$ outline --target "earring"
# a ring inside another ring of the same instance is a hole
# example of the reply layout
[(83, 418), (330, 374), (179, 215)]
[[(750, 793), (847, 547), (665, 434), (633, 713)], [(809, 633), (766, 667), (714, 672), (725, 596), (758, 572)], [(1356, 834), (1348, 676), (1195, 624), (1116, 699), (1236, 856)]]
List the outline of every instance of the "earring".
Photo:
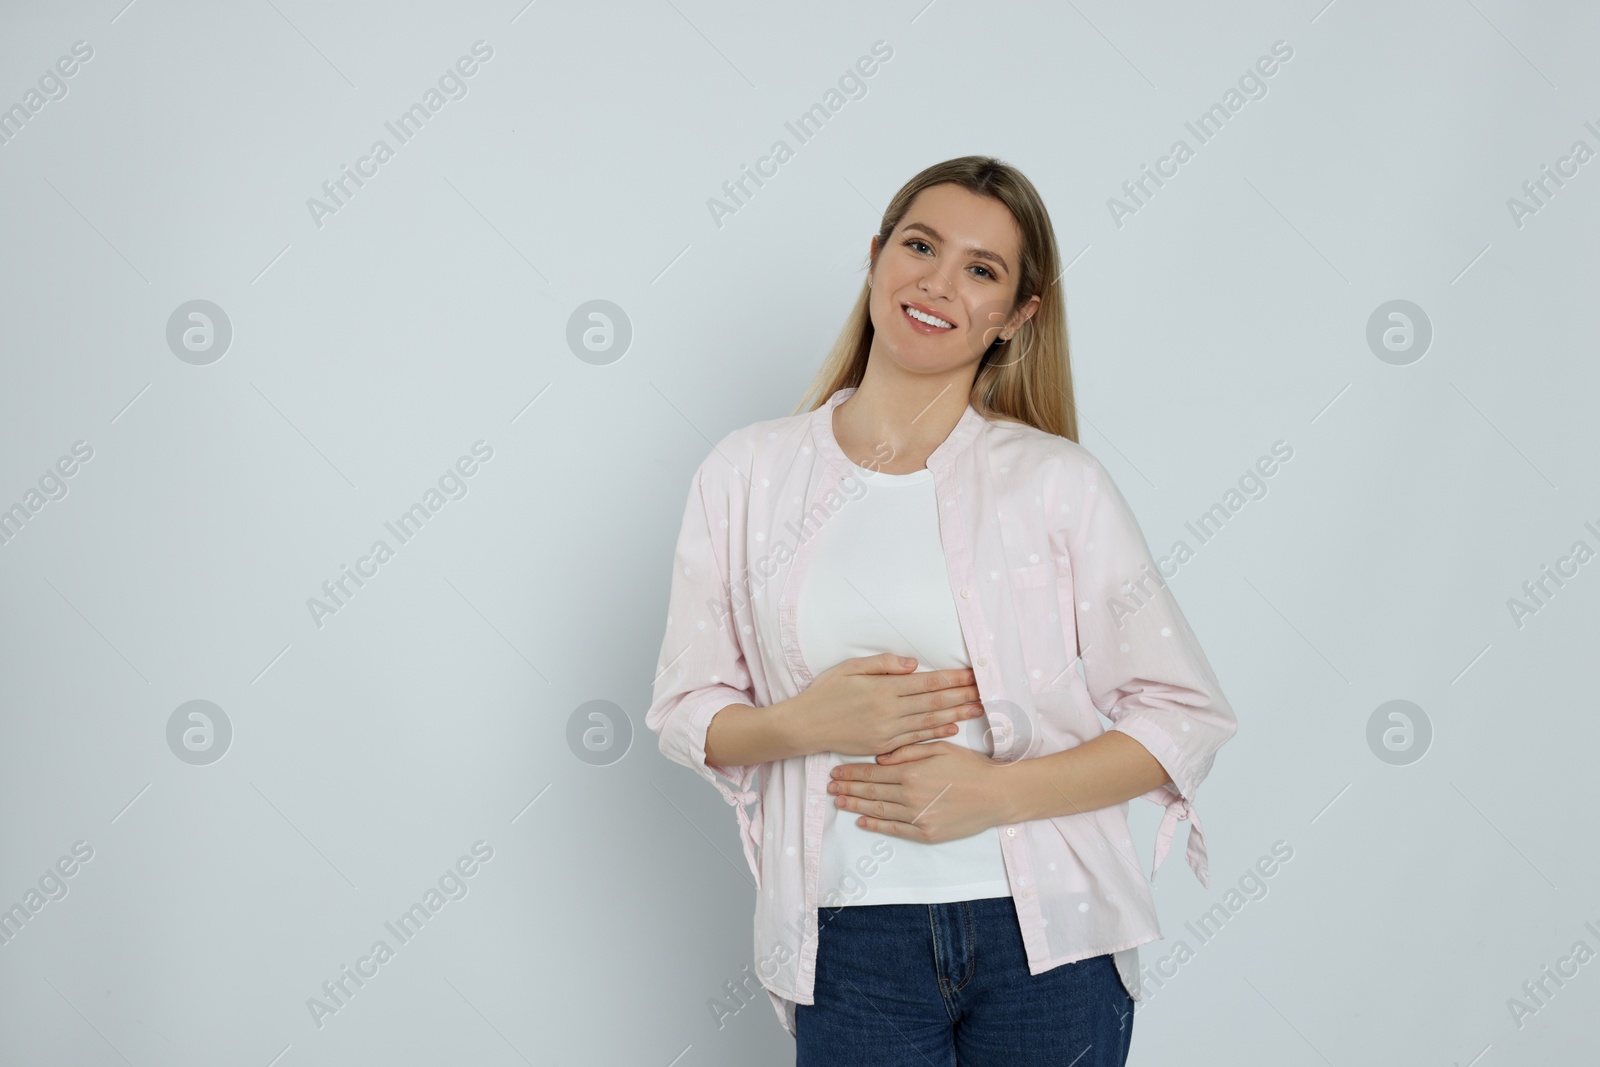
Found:
[[(998, 369), (1014, 365), (1019, 364), (1026, 358), (1031, 347), (1031, 343), (1026, 345), (1019, 355), (1005, 363), (991, 363), (990, 366)], [(1011, 338), (1002, 338), (997, 340), (996, 347), (1006, 344)]]

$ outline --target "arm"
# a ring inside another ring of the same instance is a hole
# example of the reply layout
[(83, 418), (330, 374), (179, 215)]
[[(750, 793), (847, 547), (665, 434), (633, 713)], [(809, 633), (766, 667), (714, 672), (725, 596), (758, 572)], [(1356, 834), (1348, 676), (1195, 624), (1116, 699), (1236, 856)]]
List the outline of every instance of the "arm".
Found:
[(1006, 766), (1004, 774), (996, 778), (1003, 788), (1003, 801), (1009, 823), (1071, 815), (1119, 804), (1155, 790), (1172, 779), (1150, 751), (1126, 734), (1112, 730), (1076, 747), (1049, 755), (1021, 760)]
[(688, 496), (674, 557), (668, 614), (646, 726), (658, 734), (661, 753), (692, 770), (716, 787), (723, 799), (742, 813), (742, 805), (756, 798), (754, 782), (760, 761), (740, 752), (722, 756), (746, 761), (722, 764), (709, 760), (705, 749), (710, 721), (731, 705), (753, 706), (756, 702), (743, 654), (736, 637), (737, 623), (729, 587), (727, 566), (727, 494), (707, 486), (707, 474), (714, 463), (725, 463), (716, 450), (696, 471)]
[(1094, 810), (1141, 795), (1167, 809), (1157, 836), (1153, 878), (1180, 818), (1192, 818), (1187, 854), (1197, 878), (1207, 884), (1205, 841), (1192, 805), (1197, 789), (1208, 774), (1218, 748), (1236, 733), (1237, 721), (1194, 634), (1162, 578), (1132, 511), (1104, 467), (1086, 452), (1069, 465), (1064, 498), (1072, 504), (1054, 534), (1070, 565), (1072, 579), (1059, 587), (1063, 617), (1075, 619), (1085, 682), (1092, 702), (1113, 724), (1108, 732), (1067, 751), (1012, 766), (1018, 784), (1009, 788), (1020, 809), (1050, 816)]
[(825, 750), (807, 740), (802, 726), (804, 715), (802, 709), (806, 696), (804, 692), (797, 696), (760, 709), (749, 705), (732, 704), (720, 710), (712, 719), (705, 741), (706, 759), (718, 763), (758, 763), (781, 760)]

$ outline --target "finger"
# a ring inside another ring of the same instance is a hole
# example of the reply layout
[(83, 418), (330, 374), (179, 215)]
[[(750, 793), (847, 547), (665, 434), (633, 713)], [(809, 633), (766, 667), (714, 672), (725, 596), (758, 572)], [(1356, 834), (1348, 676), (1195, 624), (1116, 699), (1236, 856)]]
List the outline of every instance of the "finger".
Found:
[(857, 819), (857, 826), (862, 829), (887, 835), (927, 843), (930, 838), (930, 832), (919, 826), (909, 823), (896, 820), (885, 820), (865, 816)]
[(905, 786), (898, 782), (888, 783), (842, 783), (833, 797), (836, 806), (881, 818), (890, 818), (911, 821), (919, 809), (912, 808)]
[(853, 762), (837, 766), (829, 773), (832, 781), (868, 781), (881, 780), (876, 771), (876, 766), (871, 763), (859, 763)]
[[(952, 735), (959, 730), (959, 723), (971, 716), (963, 707), (953, 707), (946, 709), (937, 709), (904, 716), (899, 724), (902, 731), (895, 739), (895, 747), (918, 740)], [(950, 730), (953, 725), (958, 730)]]
[(905, 836), (901, 831), (904, 825), (896, 823), (867, 817), (857, 818), (856, 825), (861, 829), (893, 836)]
[(968, 717), (969, 708), (978, 701), (962, 697), (963, 689), (942, 689), (919, 695), (906, 702), (901, 709), (902, 725), (909, 729), (930, 729)]
[(872, 791), (877, 788), (873, 783), (849, 782), (842, 782), (830, 787), (836, 806), (843, 807), (849, 802), (854, 802), (858, 804), (868, 803), (882, 796)]
[(926, 693), (944, 690), (975, 686), (975, 673), (970, 669), (922, 671), (905, 676), (909, 686), (904, 692), (911, 694)]
[(835, 799), (835, 805), (840, 811), (873, 818), (882, 821), (894, 821), (903, 822), (909, 825), (916, 813), (904, 804), (887, 800), (871, 800), (849, 795), (841, 795)]
[(928, 695), (924, 699), (929, 709), (944, 715), (960, 716), (965, 715), (970, 708), (976, 707), (981, 709), (982, 703), (980, 695), (975, 687), (963, 687), (944, 689)]
[(946, 725), (906, 735), (904, 739), (897, 743), (896, 748), (928, 741), (953, 737), (959, 733), (959, 724), (952, 723)]
[(975, 698), (972, 700), (958, 705), (949, 710), (956, 716), (956, 721), (960, 721), (981, 716), (987, 713), (981, 701)]
[[(921, 759), (948, 752), (957, 747), (947, 741), (935, 740), (903, 745), (877, 757), (878, 763), (901, 763)], [(893, 779), (881, 777), (874, 780), (887, 782)]]
[(939, 672), (930, 672), (938, 676), (938, 683), (933, 688), (953, 689), (961, 691), (970, 690), (975, 698), (976, 692), (976, 680), (974, 672), (968, 668)]
[(862, 830), (871, 830), (875, 833), (884, 833), (890, 837), (902, 837), (909, 841), (921, 841), (926, 844), (931, 842), (931, 833), (917, 825), (913, 825), (908, 822), (897, 822), (892, 819), (872, 819), (872, 817), (863, 817), (855, 821)]
[(884, 798), (896, 798), (903, 784), (900, 771), (890, 766), (881, 766), (875, 763), (855, 765), (871, 768), (874, 773), (870, 777), (858, 772), (855, 776), (837, 779), (829, 783), (828, 790), (833, 795), (852, 795), (861, 799), (876, 800)]
[(959, 733), (961, 723), (984, 716), (987, 712), (980, 703), (968, 703), (924, 712), (914, 717), (912, 721), (903, 724), (908, 727), (914, 727), (901, 736), (899, 743), (904, 744), (933, 738), (952, 737)]

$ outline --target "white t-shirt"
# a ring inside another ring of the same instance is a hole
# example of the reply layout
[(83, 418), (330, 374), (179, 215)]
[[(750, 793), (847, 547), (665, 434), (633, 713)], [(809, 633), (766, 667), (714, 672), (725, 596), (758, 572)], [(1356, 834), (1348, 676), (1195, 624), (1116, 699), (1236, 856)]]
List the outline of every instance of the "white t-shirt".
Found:
[[(814, 676), (846, 659), (890, 652), (917, 658), (917, 672), (970, 668), (943, 552), (932, 471), (927, 468), (898, 476), (854, 467), (866, 491), (833, 514), (821, 525), (813, 561), (798, 596), (798, 634), (802, 655)], [(858, 812), (839, 810), (828, 793), (819, 875), (819, 905), (829, 908), (848, 904), (939, 903), (1011, 895), (996, 827), (953, 841), (928, 844), (857, 827)], [(960, 733), (940, 739), (992, 755), (986, 716), (958, 722)], [(875, 762), (875, 757), (829, 753), (828, 769), (846, 762)]]

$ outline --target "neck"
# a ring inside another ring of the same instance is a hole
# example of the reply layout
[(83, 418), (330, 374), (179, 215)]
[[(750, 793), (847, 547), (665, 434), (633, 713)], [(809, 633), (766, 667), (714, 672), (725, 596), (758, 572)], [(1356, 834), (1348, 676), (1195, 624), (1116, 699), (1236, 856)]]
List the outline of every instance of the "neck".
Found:
[(849, 455), (893, 456), (896, 469), (904, 463), (919, 465), (948, 437), (968, 407), (976, 364), (939, 377), (880, 371), (883, 362), (870, 359), (862, 381), (853, 394), (833, 410), (834, 434)]

